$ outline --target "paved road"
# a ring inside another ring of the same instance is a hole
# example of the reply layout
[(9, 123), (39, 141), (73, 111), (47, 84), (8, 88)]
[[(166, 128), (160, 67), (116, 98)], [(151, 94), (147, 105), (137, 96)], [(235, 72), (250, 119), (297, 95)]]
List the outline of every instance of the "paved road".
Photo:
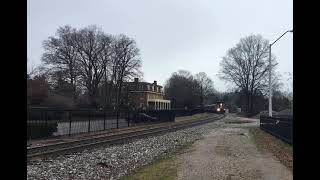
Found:
[(275, 158), (270, 154), (261, 154), (256, 147), (249, 135), (247, 126), (258, 126), (258, 122), (242, 124), (232, 123), (227, 123), (225, 122), (236, 120), (242, 121), (247, 119), (227, 116), (228, 117), (216, 123), (220, 123), (220, 127), (211, 131), (205, 138), (194, 143), (190, 151), (179, 156), (177, 162), (179, 164), (178, 173), (178, 180), (210, 180), (214, 179), (221, 180), (254, 180), (258, 179), (269, 180), (292, 180), (292, 173)]

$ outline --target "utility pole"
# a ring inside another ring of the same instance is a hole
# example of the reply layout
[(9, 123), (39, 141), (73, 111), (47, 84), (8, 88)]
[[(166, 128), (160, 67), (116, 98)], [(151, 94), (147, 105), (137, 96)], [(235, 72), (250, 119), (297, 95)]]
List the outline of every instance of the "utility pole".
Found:
[(271, 76), (272, 72), (271, 57), (271, 46), (287, 33), (289, 32), (293, 33), (293, 30), (289, 30), (287, 31), (283, 34), (271, 44), (269, 46), (269, 116), (272, 117), (272, 89)]

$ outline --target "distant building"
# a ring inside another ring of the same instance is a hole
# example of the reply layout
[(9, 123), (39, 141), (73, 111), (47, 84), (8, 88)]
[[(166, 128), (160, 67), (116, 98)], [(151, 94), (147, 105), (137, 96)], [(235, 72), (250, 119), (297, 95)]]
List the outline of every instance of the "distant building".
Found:
[(129, 105), (136, 108), (143, 109), (164, 110), (171, 109), (171, 104), (170, 100), (165, 100), (164, 98), (164, 94), (162, 86), (158, 85), (157, 86), (157, 81), (154, 81), (154, 83), (141, 82), (140, 83), (138, 78), (135, 78), (133, 82), (128, 82), (127, 85), (129, 93), (128, 95), (129, 101)]

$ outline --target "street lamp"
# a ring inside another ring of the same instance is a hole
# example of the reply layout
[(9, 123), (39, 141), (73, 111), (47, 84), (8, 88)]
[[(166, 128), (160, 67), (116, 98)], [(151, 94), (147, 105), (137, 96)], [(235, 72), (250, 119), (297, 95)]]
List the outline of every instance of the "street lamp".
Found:
[(289, 30), (287, 31), (283, 34), (271, 44), (269, 46), (269, 116), (272, 117), (272, 94), (271, 79), (271, 70), (272, 72), (271, 68), (272, 70), (271, 65), (271, 46), (276, 42), (287, 33), (289, 32), (293, 33), (293, 30)]

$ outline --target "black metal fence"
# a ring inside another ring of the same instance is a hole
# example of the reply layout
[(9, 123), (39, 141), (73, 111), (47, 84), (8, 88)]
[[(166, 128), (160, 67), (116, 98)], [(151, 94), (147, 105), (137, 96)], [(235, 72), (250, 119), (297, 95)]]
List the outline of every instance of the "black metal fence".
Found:
[(280, 116), (275, 116), (271, 117), (267, 116), (260, 116), (260, 129), (261, 129), (286, 142), (290, 144), (292, 144), (292, 116), (284, 115)]
[(174, 121), (175, 117), (175, 111), (168, 110), (146, 111), (135, 111), (121, 110), (117, 111), (113, 110), (99, 110), (83, 109), (79, 110), (50, 108), (52, 109), (44, 108), (27, 108), (27, 139), (33, 139), (46, 138), (56, 136), (76, 134), (83, 133), (87, 133), (96, 131), (100, 131), (108, 129), (122, 128), (126, 127), (135, 126), (143, 122), (161, 122)]

